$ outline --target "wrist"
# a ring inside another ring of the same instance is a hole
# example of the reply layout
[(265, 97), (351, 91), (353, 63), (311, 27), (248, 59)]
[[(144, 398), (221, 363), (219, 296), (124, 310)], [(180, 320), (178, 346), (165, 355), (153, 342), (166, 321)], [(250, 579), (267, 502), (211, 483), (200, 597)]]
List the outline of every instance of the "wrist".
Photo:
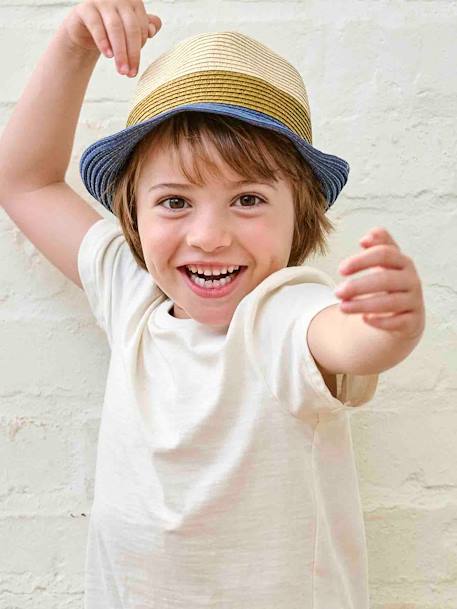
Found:
[(84, 48), (74, 43), (69, 36), (68, 31), (64, 22), (62, 22), (56, 32), (55, 37), (57, 39), (59, 46), (63, 48), (66, 54), (70, 57), (79, 61), (91, 63), (97, 61), (101, 54), (101, 53), (97, 47), (90, 49)]

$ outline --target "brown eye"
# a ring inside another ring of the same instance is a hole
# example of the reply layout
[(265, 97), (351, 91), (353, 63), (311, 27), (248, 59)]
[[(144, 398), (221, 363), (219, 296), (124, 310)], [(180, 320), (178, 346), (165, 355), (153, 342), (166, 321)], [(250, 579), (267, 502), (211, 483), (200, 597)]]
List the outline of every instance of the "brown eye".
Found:
[[(247, 195), (242, 195), (239, 197), (239, 201), (246, 202), (250, 199), (256, 199), (260, 201), (260, 205), (264, 203), (265, 203), (265, 201), (259, 197), (255, 195), (249, 194), (245, 194)], [(258, 207), (255, 205), (242, 205), (242, 207)]]
[(185, 208), (177, 206), (175, 206), (177, 201), (178, 202), (180, 201), (185, 203), (184, 199), (183, 199), (179, 197), (172, 197), (165, 199), (158, 203), (158, 205), (162, 205), (164, 203), (168, 201), (170, 202), (170, 207), (164, 207), (167, 209), (175, 210), (179, 211)]

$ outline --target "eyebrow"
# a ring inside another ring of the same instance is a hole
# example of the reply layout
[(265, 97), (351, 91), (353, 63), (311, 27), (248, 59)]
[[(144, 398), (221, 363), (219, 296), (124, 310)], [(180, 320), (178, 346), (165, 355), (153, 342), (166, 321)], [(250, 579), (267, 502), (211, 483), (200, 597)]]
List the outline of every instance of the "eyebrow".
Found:
[[(188, 189), (193, 187), (193, 184), (183, 183), (160, 183), (154, 185), (149, 188), (148, 192), (157, 189), (164, 187), (171, 188), (181, 188)], [(245, 184), (260, 184), (271, 185), (274, 189), (273, 183), (276, 181), (272, 179), (268, 179), (262, 182), (257, 182), (246, 179), (238, 181), (232, 182), (233, 188)]]

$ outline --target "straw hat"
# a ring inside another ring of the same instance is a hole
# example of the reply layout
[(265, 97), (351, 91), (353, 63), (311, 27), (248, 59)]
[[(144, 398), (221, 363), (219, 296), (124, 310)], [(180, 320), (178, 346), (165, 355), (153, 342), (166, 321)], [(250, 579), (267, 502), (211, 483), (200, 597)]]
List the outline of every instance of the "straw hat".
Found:
[(147, 67), (138, 80), (125, 128), (92, 144), (84, 151), (80, 161), (80, 173), (87, 191), (111, 212), (112, 191), (118, 176), (137, 143), (151, 130), (172, 115), (184, 111), (203, 111), (235, 117), (253, 125), (270, 129), (288, 137), (308, 163), (318, 179), (322, 183), (328, 204), (327, 210), (332, 206), (347, 181), (350, 164), (338, 157), (313, 148), (310, 110), (305, 86), (299, 72), (286, 60), (263, 44), (244, 34), (237, 32), (209, 32), (189, 37), (161, 55)]

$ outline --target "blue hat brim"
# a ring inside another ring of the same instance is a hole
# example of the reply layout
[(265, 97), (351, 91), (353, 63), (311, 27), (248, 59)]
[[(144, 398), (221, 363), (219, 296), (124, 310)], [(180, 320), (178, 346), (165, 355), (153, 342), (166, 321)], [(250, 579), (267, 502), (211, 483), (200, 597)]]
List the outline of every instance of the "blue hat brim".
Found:
[(334, 203), (347, 181), (350, 169), (349, 164), (340, 157), (322, 152), (310, 144), (279, 121), (266, 114), (247, 108), (230, 104), (209, 102), (183, 105), (164, 112), (143, 122), (126, 128), (121, 131), (101, 139), (90, 145), (83, 153), (80, 160), (79, 169), (82, 180), (89, 193), (112, 213), (112, 191), (117, 179), (134, 148), (146, 134), (172, 115), (185, 111), (202, 111), (234, 117), (256, 126), (267, 128), (284, 135), (290, 139), (309, 165), (322, 185), (327, 202), (327, 211)]

